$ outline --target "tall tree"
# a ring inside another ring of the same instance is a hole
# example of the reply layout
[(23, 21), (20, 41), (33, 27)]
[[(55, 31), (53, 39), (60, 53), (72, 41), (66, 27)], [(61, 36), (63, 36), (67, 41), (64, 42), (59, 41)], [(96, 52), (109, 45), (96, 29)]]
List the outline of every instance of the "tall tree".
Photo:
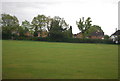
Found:
[(104, 35), (104, 39), (109, 39), (111, 37), (108, 35)]
[(26, 20), (22, 22), (22, 26), (25, 31), (28, 32), (29, 31), (32, 35), (33, 31), (33, 28), (29, 21)]
[(55, 16), (52, 20), (50, 27), (50, 32), (49, 33), (51, 38), (56, 39), (61, 39), (65, 37), (64, 34), (65, 31), (67, 30), (68, 26), (63, 18), (61, 18), (57, 16)]
[(46, 24), (48, 32), (50, 31), (50, 26), (51, 28), (50, 24), (51, 26), (52, 19), (49, 15), (47, 18), (46, 16)]
[(26, 32), (29, 31), (30, 27), (30, 23), (26, 20), (24, 21), (23, 21), (21, 26)]
[(47, 18), (46, 16), (46, 25), (48, 33), (48, 36), (50, 36), (50, 32), (49, 34), (51, 27), (52, 19), (49, 15)]
[(98, 33), (99, 32), (104, 33), (100, 26), (96, 25), (91, 26), (85, 33), (85, 36), (91, 36), (92, 33), (97, 32)]
[(26, 32), (24, 28), (21, 26), (20, 25), (18, 29), (19, 35), (20, 37), (24, 37)]
[(34, 36), (36, 36), (38, 31), (41, 33), (40, 35), (42, 35), (42, 27), (43, 29), (45, 27), (46, 23), (46, 16), (44, 15), (38, 15), (38, 16), (33, 18), (32, 23), (33, 26), (35, 31)]
[(65, 30), (64, 34), (65, 38), (72, 38), (72, 26), (70, 26), (69, 29)]
[(84, 33), (91, 27), (91, 22), (92, 22), (90, 17), (88, 17), (85, 21), (84, 18), (83, 16), (82, 19), (81, 17), (79, 21), (76, 21), (76, 23), (83, 36), (83, 39), (85, 37)]
[(11, 34), (12, 35), (15, 30), (16, 32), (19, 26), (19, 22), (16, 16), (12, 16), (8, 14), (1, 14), (2, 18), (1, 24), (2, 26), (2, 31), (3, 37), (10, 38), (11, 38)]

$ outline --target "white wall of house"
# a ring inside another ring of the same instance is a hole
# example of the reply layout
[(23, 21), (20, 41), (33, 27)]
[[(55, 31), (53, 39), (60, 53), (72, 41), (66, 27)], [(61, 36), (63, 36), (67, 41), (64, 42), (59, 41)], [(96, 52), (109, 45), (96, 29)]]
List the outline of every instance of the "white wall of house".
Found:
[(109, 38), (112, 39), (113, 42), (118, 43), (118, 39), (116, 35), (113, 35)]

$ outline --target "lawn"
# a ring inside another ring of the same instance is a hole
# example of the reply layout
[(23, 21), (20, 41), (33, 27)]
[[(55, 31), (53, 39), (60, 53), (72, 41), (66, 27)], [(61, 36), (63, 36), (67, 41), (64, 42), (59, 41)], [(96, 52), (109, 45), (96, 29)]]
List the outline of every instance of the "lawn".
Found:
[(3, 64), (3, 76), (2, 74), (3, 79), (117, 79), (118, 77), (118, 47), (117, 45), (103, 44), (93, 44), (73, 43), (63, 43), (47, 42), (27, 41), (4, 40), (3, 40), (2, 54)]

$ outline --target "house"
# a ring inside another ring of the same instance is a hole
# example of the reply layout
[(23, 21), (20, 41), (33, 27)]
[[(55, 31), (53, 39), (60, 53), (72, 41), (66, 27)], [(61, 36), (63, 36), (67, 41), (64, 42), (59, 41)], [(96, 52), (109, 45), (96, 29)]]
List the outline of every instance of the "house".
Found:
[[(90, 32), (88, 36), (86, 36), (86, 38), (95, 39), (104, 39), (104, 32), (100, 31), (95, 31), (91, 33)], [(83, 37), (82, 33), (76, 33), (78, 34), (74, 34), (73, 37), (76, 38), (83, 38)]]
[(12, 34), (19, 36), (20, 35), (18, 31), (12, 31)]
[(73, 33), (73, 38), (83, 38), (81, 31), (80, 33), (74, 34)]
[[(29, 37), (30, 36), (34, 36), (28, 31), (24, 33), (24, 35)], [(19, 36), (20, 36), (20, 33), (17, 31), (12, 31), (12, 34)]]
[(110, 38), (113, 42), (118, 43), (120, 42), (120, 30), (118, 30), (110, 36)]
[(41, 35), (39, 31), (38, 33), (38, 37), (47, 37), (48, 36), (48, 32), (46, 31), (42, 31), (42, 33)]
[(24, 32), (24, 35), (30, 37), (28, 36), (33, 36), (28, 30), (25, 34)]
[(88, 38), (95, 39), (104, 39), (104, 32), (100, 31), (96, 31), (91, 33), (90, 34), (88, 37)]

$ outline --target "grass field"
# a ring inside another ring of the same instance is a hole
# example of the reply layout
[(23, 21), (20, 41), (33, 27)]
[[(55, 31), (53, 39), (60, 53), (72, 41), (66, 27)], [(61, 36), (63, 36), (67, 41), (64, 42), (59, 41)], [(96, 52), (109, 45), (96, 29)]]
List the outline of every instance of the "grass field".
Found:
[(2, 74), (3, 79), (32, 79), (30, 78), (35, 79), (114, 79), (118, 78), (118, 47), (117, 45), (101, 44), (94, 44), (66, 43), (52, 43), (46, 42), (26, 41), (20, 41), (6, 40), (1, 41), (3, 42), (3, 48), (3, 76)]

